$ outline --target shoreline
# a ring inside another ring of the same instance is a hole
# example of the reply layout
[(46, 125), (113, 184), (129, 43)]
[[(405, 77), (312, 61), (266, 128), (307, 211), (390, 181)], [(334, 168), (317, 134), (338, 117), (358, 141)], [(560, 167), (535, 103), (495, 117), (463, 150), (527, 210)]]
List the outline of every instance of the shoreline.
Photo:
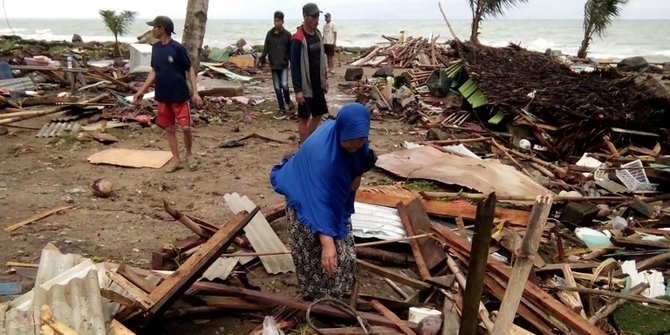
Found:
[[(7, 47), (10, 41), (23, 46), (39, 46), (48, 48), (50, 52), (52, 48), (58, 49), (67, 48), (81, 48), (94, 51), (97, 51), (92, 54), (98, 55), (100, 51), (104, 51), (113, 52), (114, 45), (114, 41), (102, 41), (92, 40), (82, 43), (73, 43), (66, 40), (30, 39), (25, 38), (19, 35), (8, 35), (0, 34), (0, 58), (11, 57), (7, 54), (13, 54), (19, 48), (15, 46)], [(380, 38), (380, 42), (366, 46), (338, 46), (340, 52), (344, 51), (350, 54), (364, 54), (376, 46), (384, 47), (392, 44), (387, 40)], [(600, 64), (607, 65), (615, 64), (626, 58), (602, 57), (591, 56)], [(119, 41), (120, 47), (123, 54), (121, 58), (129, 58), (129, 45), (134, 44), (141, 44), (138, 36), (138, 41), (134, 43)], [(650, 65), (662, 66), (670, 62), (670, 57), (663, 61), (655, 61), (649, 60), (647, 56), (642, 55), (639, 57), (644, 57)], [(110, 57), (90, 57), (91, 61), (111, 59), (117, 59), (112, 55), (107, 55)], [(202, 49), (209, 50), (213, 48), (222, 48), (217, 46), (204, 45)], [(249, 45), (255, 50), (262, 49), (262, 45), (253, 44)], [(450, 41), (435, 43), (441, 45), (448, 45)], [(564, 53), (562, 55), (572, 58), (577, 56)], [(521, 46), (530, 51), (539, 52), (543, 51), (534, 50)], [(482, 45), (492, 46), (484, 43)], [(47, 51), (45, 56), (49, 56)]]

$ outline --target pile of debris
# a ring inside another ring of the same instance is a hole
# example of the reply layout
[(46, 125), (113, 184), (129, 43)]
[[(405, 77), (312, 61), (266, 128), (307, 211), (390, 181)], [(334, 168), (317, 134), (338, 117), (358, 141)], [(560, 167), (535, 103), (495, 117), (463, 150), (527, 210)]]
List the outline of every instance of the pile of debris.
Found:
[(375, 46), (363, 56), (349, 65), (354, 66), (392, 66), (396, 68), (436, 68), (450, 65), (450, 58), (456, 54), (455, 50), (449, 48), (448, 44), (438, 44), (437, 42), (439, 35), (428, 39), (421, 37), (416, 38), (403, 36), (397, 38), (393, 37), (381, 36), (390, 42), (390, 45), (385, 47)]
[(505, 48), (498, 48), (454, 42), (465, 67), (467, 77), (473, 80), (496, 112), (500, 111), (517, 122), (525, 124), (536, 130), (535, 135), (540, 142), (556, 155), (564, 158), (597, 148), (602, 142), (603, 136), (610, 136), (615, 145), (626, 143), (630, 139), (625, 136), (613, 136), (612, 128), (659, 134), (662, 140), (661, 144), (667, 149), (670, 124), (670, 96), (658, 94), (657, 87), (650, 85), (640, 85), (635, 82), (636, 77), (619, 75), (613, 68), (586, 73), (575, 73), (566, 65), (545, 54), (525, 50), (513, 45)]

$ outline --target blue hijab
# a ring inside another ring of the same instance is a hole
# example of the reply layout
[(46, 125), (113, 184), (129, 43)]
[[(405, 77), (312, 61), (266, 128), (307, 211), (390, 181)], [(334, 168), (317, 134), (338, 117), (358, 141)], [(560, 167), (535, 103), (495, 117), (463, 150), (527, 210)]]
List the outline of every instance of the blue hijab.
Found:
[[(316, 234), (325, 234), (338, 239), (346, 238), (349, 230), (348, 225), (349, 218), (354, 211), (354, 201), (355, 193), (351, 191), (353, 180), (362, 174), (363, 161), (368, 155), (367, 139), (370, 126), (370, 115), (365, 106), (357, 103), (351, 103), (343, 106), (339, 111), (336, 120), (326, 121), (309, 136), (295, 155), (288, 160), (284, 160), (281, 165), (274, 166), (270, 174), (270, 181), (275, 191), (285, 196), (288, 206), (295, 208), (300, 221)], [(366, 143), (354, 153), (350, 153), (341, 148), (340, 142), (365, 137)]]

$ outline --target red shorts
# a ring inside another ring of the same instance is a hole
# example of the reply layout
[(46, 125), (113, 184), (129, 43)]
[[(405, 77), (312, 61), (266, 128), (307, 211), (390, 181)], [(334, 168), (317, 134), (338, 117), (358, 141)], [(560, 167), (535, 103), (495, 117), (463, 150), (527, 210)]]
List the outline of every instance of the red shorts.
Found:
[(162, 128), (167, 128), (175, 125), (176, 124), (183, 128), (187, 128), (191, 126), (190, 108), (188, 100), (184, 102), (172, 103), (158, 102), (156, 124)]

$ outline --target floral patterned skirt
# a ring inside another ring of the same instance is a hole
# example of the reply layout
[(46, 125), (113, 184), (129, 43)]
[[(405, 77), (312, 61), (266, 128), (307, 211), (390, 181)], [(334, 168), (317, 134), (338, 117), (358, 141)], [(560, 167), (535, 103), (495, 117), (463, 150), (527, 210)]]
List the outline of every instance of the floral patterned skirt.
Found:
[(296, 269), (298, 280), (303, 296), (307, 300), (315, 300), (323, 298), (332, 298), (339, 299), (351, 290), (354, 280), (356, 255), (353, 235), (348, 234), (346, 238), (335, 241), (338, 263), (336, 272), (331, 274), (324, 272), (321, 262), (321, 245), (318, 235), (313, 233), (304, 225), (300, 222), (294, 208), (287, 206), (286, 214), (289, 222), (288, 229), (292, 256)]

